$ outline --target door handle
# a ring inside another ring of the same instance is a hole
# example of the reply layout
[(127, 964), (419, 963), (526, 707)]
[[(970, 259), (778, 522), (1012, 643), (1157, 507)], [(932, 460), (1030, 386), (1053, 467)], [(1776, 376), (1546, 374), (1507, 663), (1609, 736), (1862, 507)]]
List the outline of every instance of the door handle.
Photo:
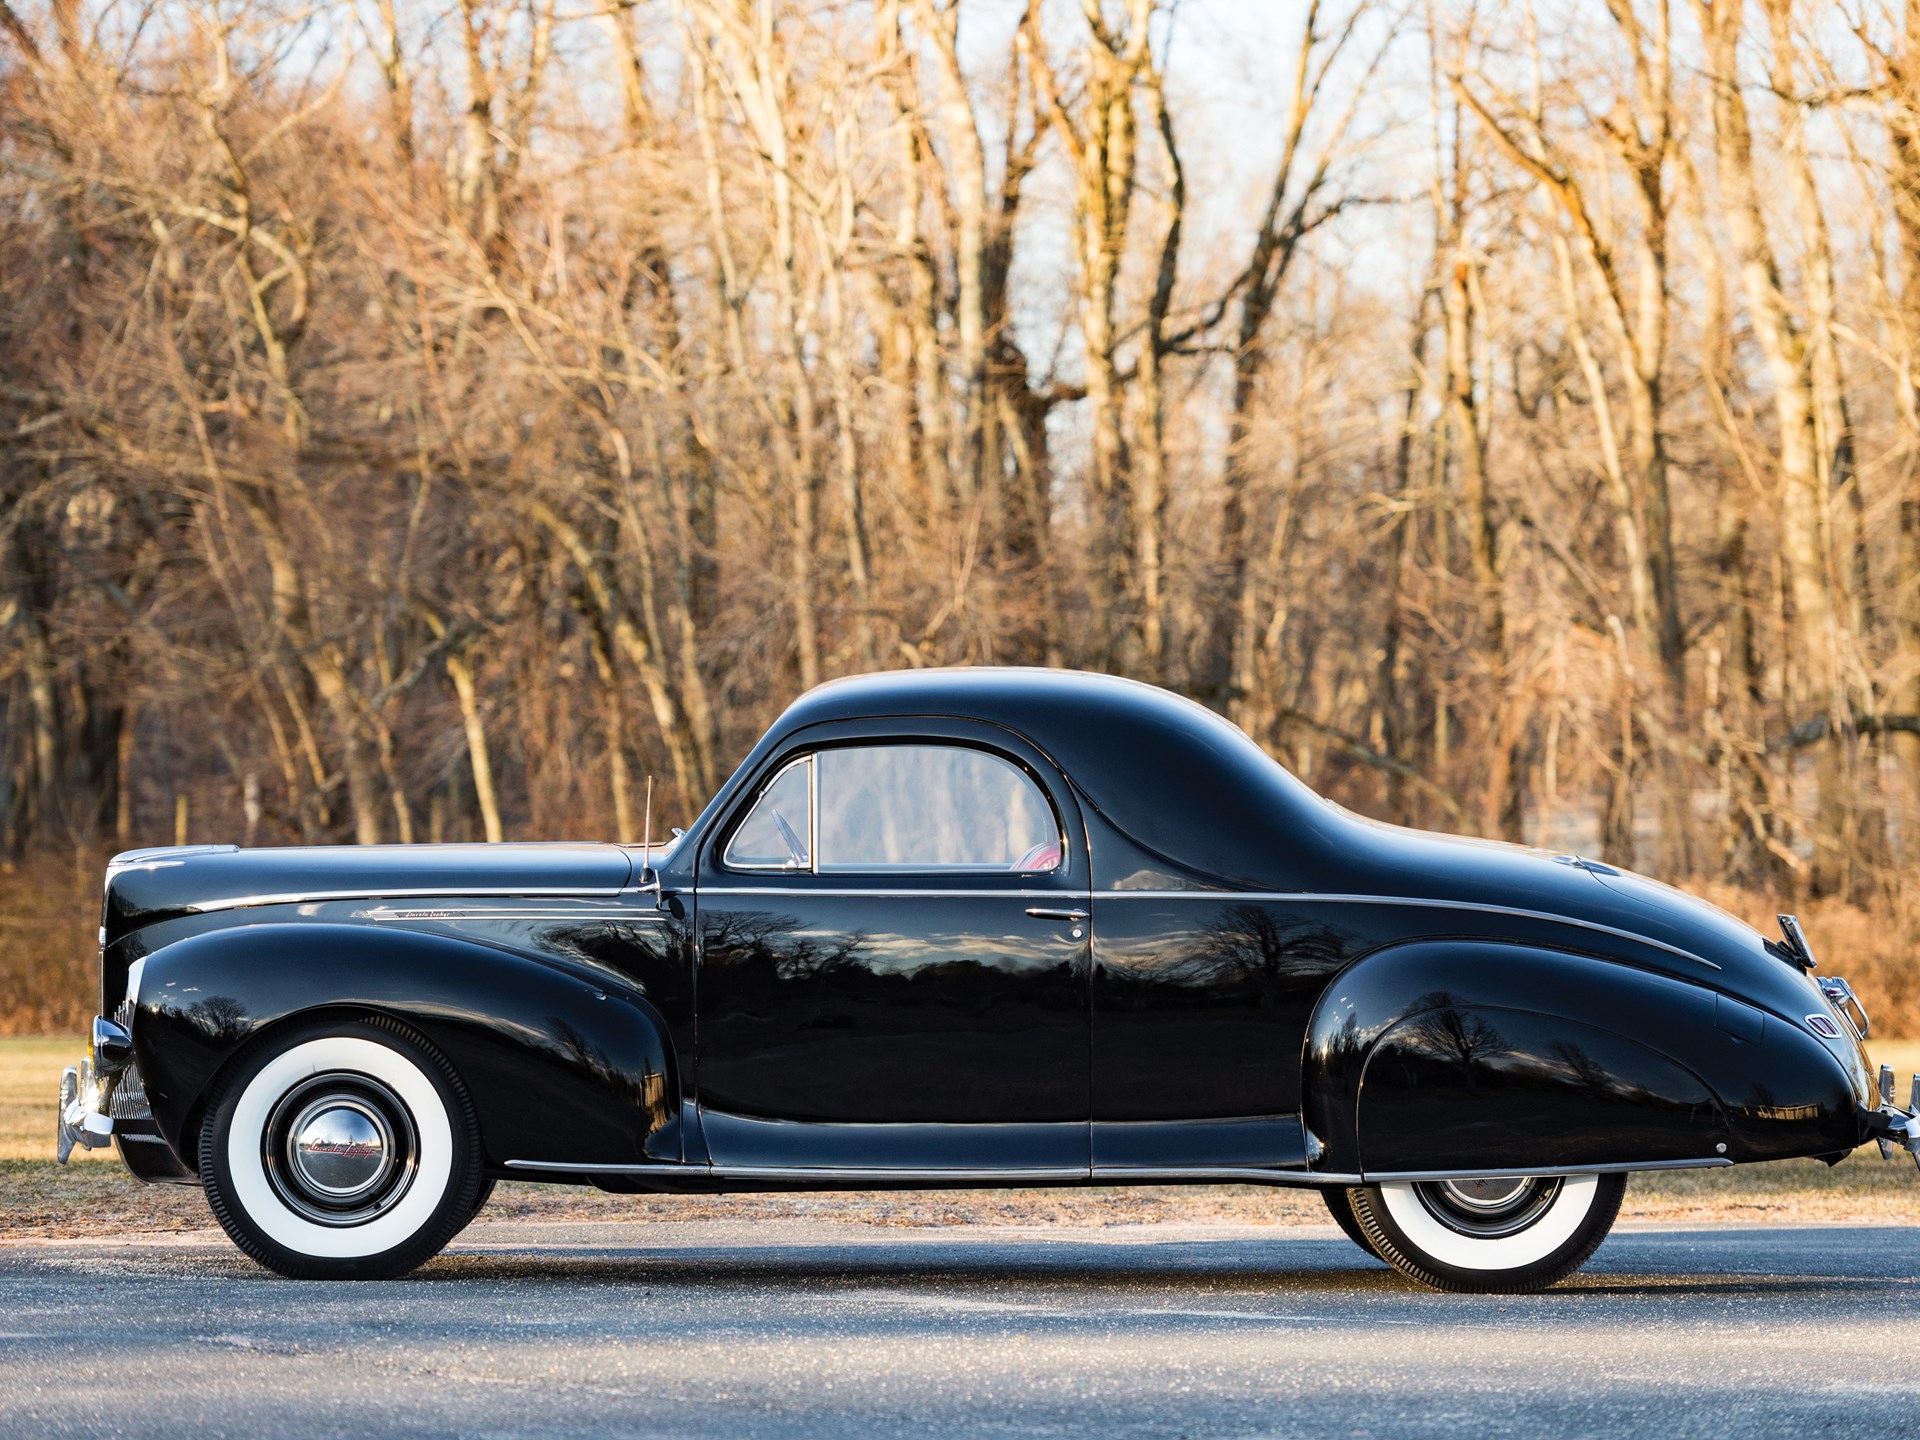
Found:
[(1085, 922), (1088, 918), (1088, 912), (1080, 909), (1059, 909), (1039, 907), (1029, 907), (1025, 913), (1032, 918), (1049, 919), (1076, 922)]

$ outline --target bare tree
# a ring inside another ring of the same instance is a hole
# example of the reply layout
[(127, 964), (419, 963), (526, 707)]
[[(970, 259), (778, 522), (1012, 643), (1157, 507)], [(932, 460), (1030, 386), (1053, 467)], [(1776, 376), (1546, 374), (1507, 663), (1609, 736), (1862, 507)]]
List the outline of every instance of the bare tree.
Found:
[[(1844, 917), (1893, 966), (1918, 937), (1904, 893), (1920, 817), (1920, 112), (1912, 47), (1920, 0), (1827, 12), (1781, 0), (1613, 0), (1534, 19), (1525, 0), (1433, 0), (1418, 23), (1362, 0), (1234, 10), (1231, 25), (1161, 0), (985, 7), (948, 0), (460, 1), (441, 24), (407, 7), (179, 3), (128, 16), (99, 0), (3, 0), (0, 25), (0, 904), (68, 890), (108, 845), (229, 836), (271, 842), (634, 833), (649, 777), (664, 821), (691, 815), (798, 687), (885, 665), (1040, 663), (1132, 673), (1196, 695), (1329, 795), (1383, 816), (1632, 859), (1764, 917), (1783, 891)], [(18, 1015), (57, 1016), (65, 968), (51, 941), (23, 962)], [(1225, 117), (1272, 113), (1257, 161)]]

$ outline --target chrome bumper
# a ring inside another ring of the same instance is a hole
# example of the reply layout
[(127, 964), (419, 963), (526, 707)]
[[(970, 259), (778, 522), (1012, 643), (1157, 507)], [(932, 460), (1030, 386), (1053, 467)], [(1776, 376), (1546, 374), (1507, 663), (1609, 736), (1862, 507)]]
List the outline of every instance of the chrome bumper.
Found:
[(1913, 1075), (1909, 1096), (1909, 1107), (1903, 1110), (1894, 1103), (1895, 1075), (1892, 1067), (1882, 1065), (1879, 1074), (1879, 1108), (1867, 1113), (1867, 1137), (1876, 1141), (1883, 1158), (1891, 1159), (1897, 1148), (1906, 1150), (1920, 1166), (1920, 1074)]
[(115, 1139), (158, 1140), (144, 1090), (135, 1064), (130, 1038), (124, 1028), (101, 1017), (94, 1018), (88, 1054), (75, 1066), (67, 1067), (61, 1076), (56, 1124), (56, 1151), (59, 1162), (66, 1163), (75, 1147), (91, 1150), (108, 1147)]

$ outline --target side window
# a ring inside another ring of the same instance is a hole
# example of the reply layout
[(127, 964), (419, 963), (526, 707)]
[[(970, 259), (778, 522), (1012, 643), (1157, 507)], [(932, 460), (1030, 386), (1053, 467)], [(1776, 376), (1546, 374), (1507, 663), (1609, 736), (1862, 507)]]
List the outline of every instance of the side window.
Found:
[(983, 751), (952, 745), (886, 745), (827, 749), (817, 753), (819, 806), (815, 868), (820, 873), (899, 871), (1044, 871), (1058, 868), (1062, 858), (1060, 825), (1039, 785), (1012, 763)]
[(767, 787), (743, 823), (736, 829), (723, 855), (723, 864), (736, 869), (808, 870), (812, 861), (812, 756), (789, 764)]

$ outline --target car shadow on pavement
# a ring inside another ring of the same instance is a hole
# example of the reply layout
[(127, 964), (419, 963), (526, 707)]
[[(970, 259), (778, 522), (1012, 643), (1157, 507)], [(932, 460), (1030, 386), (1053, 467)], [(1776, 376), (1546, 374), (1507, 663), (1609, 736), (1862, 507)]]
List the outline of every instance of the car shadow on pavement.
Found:
[[(616, 1245), (571, 1252), (521, 1247), (453, 1248), (418, 1273), (421, 1282), (484, 1281), (710, 1286), (826, 1287), (882, 1283), (894, 1289), (949, 1293), (1008, 1288), (1144, 1294), (1173, 1291), (1246, 1296), (1393, 1293), (1435, 1295), (1378, 1262), (1360, 1257), (1348, 1241), (1299, 1238), (1176, 1242), (1027, 1240), (998, 1244), (971, 1237), (944, 1239), (921, 1235), (895, 1243), (830, 1244)], [(1648, 1254), (1650, 1247), (1628, 1245), (1616, 1257), (1633, 1268), (1611, 1269), (1604, 1249), (1592, 1268), (1543, 1293), (1550, 1296), (1769, 1297), (1916, 1292), (1920, 1277), (1876, 1274), (1840, 1249), (1805, 1256), (1802, 1274), (1767, 1273), (1733, 1268), (1739, 1260), (1723, 1246)]]
[[(1039, 1300), (1050, 1294), (1122, 1301), (1201, 1292), (1220, 1299), (1372, 1296), (1506, 1302), (1515, 1296), (1443, 1296), (1415, 1284), (1341, 1240), (1298, 1236), (1149, 1239), (1071, 1236), (992, 1236), (960, 1229), (876, 1233), (854, 1228), (845, 1240), (700, 1235), (686, 1230), (656, 1239), (637, 1226), (588, 1243), (501, 1227), (468, 1233), (414, 1275), (368, 1287), (511, 1286), (739, 1287), (848, 1293), (882, 1287), (893, 1297), (1002, 1297), (1015, 1290)], [(1753, 1229), (1621, 1235), (1601, 1250), (1589, 1268), (1536, 1298), (1543, 1300), (1643, 1296), (1726, 1299), (1834, 1296), (1852, 1300), (1920, 1291), (1920, 1272), (1886, 1263), (1888, 1253), (1911, 1253), (1908, 1229), (1881, 1232), (1810, 1230), (1788, 1247), (1793, 1273), (1767, 1272), (1741, 1264)], [(82, 1271), (89, 1275), (290, 1284), (205, 1236), (175, 1244), (161, 1237), (95, 1247), (21, 1245), (0, 1251), (0, 1271)], [(1790, 1234), (1768, 1233), (1775, 1262)]]

